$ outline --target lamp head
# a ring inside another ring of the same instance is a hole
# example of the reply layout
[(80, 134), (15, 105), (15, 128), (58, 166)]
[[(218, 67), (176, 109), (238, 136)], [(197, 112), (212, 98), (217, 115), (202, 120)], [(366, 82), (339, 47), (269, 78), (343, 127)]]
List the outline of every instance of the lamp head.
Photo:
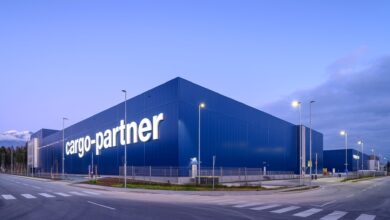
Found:
[(295, 108), (299, 107), (301, 104), (301, 103), (302, 102), (296, 100), (292, 101), (291, 106)]

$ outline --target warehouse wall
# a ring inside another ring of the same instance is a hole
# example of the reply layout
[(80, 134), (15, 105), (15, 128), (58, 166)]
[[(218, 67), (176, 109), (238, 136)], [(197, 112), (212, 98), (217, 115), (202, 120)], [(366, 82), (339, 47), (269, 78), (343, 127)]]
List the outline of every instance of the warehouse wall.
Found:
[[(138, 122), (145, 117), (151, 118), (155, 114), (164, 113), (164, 120), (160, 125), (160, 139), (147, 142), (127, 145), (127, 156), (128, 166), (158, 166), (189, 167), (190, 158), (198, 156), (198, 106), (200, 102), (206, 102), (206, 108), (201, 110), (201, 158), (203, 167), (211, 167), (213, 154), (217, 157), (216, 166), (257, 168), (266, 165), (268, 170), (285, 171), (293, 171), (298, 172), (298, 127), (290, 123), (202, 87), (181, 78), (177, 78), (130, 99), (127, 102), (127, 122), (134, 121)], [(93, 137), (98, 132), (118, 126), (120, 120), (124, 118), (124, 102), (117, 105), (73, 125), (65, 129), (65, 142), (89, 135)], [(40, 152), (41, 172), (61, 172), (62, 139), (62, 130), (48, 135), (42, 138)], [(123, 165), (124, 157), (124, 147), (120, 145), (104, 150), (101, 155), (94, 155), (94, 164), (98, 166), (99, 173), (114, 175), (119, 174), (119, 167)], [(77, 154), (65, 156), (65, 173), (86, 174), (91, 163), (94, 148), (80, 159)], [(322, 134), (313, 130), (313, 152), (319, 152), (319, 169), (322, 169)]]

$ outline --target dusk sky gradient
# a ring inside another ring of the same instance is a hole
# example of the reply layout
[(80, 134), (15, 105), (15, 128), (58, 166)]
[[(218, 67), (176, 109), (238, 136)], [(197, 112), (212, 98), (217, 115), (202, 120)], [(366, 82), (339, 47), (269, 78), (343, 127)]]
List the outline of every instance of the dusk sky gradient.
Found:
[[(41, 128), (61, 129), (63, 115), (70, 118), (69, 124), (73, 124), (123, 101), (122, 89), (126, 89), (131, 97), (179, 76), (247, 104), (258, 108), (294, 123), (298, 123), (297, 112), (290, 107), (290, 100), (296, 98), (305, 101), (313, 99), (317, 101), (313, 121), (313, 127), (324, 133), (325, 147), (329, 149), (342, 147), (343, 140), (338, 134), (339, 129), (350, 129), (351, 146), (356, 147), (355, 140), (362, 138), (379, 152), (390, 157), (390, 36), (390, 1), (180, 1), (32, 1), (2, 0), (0, 6), (0, 132), (14, 129), (35, 131)], [(307, 115), (307, 105), (304, 110)]]

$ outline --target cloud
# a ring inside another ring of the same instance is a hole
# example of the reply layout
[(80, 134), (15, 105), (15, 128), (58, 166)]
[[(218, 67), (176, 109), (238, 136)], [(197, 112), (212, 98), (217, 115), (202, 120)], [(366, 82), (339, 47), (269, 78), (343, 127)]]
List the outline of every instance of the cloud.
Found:
[(27, 131), (20, 131), (14, 130), (10, 130), (2, 133), (0, 133), (0, 146), (18, 146), (23, 145), (29, 140), (32, 133), (33, 132)]
[(313, 128), (320, 131), (324, 134), (324, 145), (325, 149), (335, 149), (344, 147), (344, 139), (339, 136), (339, 132), (342, 128), (348, 131), (349, 147), (360, 149), (356, 144), (359, 139), (363, 139), (365, 143), (365, 152), (367, 153), (373, 148), (383, 156), (390, 157), (390, 56), (383, 57), (367, 65), (359, 65), (359, 59), (355, 55), (351, 58), (344, 58), (336, 62), (328, 69), (330, 75), (328, 80), (324, 83), (312, 89), (299, 91), (292, 94), (275, 102), (262, 107), (266, 111), (296, 124), (298, 123), (298, 112), (290, 107), (290, 103), (294, 98), (302, 101), (302, 115), (303, 123), (308, 125), (309, 117), (309, 104), (310, 100), (315, 100), (312, 113), (313, 123)]

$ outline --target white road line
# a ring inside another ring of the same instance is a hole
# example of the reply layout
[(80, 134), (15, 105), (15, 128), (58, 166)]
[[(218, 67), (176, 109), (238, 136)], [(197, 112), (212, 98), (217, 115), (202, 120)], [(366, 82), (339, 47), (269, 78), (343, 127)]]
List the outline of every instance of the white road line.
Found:
[(235, 205), (232, 207), (239, 208), (244, 208), (254, 206), (258, 206), (263, 204), (265, 203), (245, 203), (243, 204)]
[(354, 195), (356, 194), (351, 194), (347, 196), (345, 197), (348, 198), (355, 196)]
[(7, 200), (12, 200), (17, 199), (15, 197), (9, 194), (3, 194), (2, 197)]
[(28, 199), (35, 199), (36, 197), (30, 194), (22, 194), (20, 195)]
[(244, 203), (247, 201), (238, 201), (224, 200), (226, 201), (222, 201), (218, 203), (216, 204), (218, 205), (234, 205)]
[(277, 204), (273, 204), (271, 205), (262, 206), (251, 208), (249, 209), (259, 211), (263, 210), (268, 209), (269, 209), (281, 206), (282, 205)]
[(336, 220), (342, 218), (345, 214), (346, 216), (347, 212), (339, 211), (335, 211), (321, 218), (320, 220)]
[(276, 210), (271, 211), (272, 213), (276, 213), (279, 214), (295, 210), (301, 208), (298, 206), (290, 206), (288, 207)]
[(319, 206), (322, 207), (323, 207), (332, 203), (336, 202), (338, 200), (334, 200), (327, 202)]
[(47, 198), (53, 198), (56, 197), (47, 193), (37, 193), (40, 195)]
[(55, 193), (55, 194), (65, 197), (70, 197), (71, 195), (64, 193)]
[(374, 215), (372, 215), (362, 214), (357, 218), (355, 219), (358, 220), (373, 220), (377, 217)]
[(79, 192), (73, 191), (72, 192), (68, 192), (75, 195), (83, 196), (85, 196), (87, 195)]
[(303, 217), (307, 217), (322, 211), (322, 209), (312, 208), (295, 214), (292, 216)]
[(96, 203), (89, 201), (87, 201), (88, 203), (96, 205), (102, 207), (112, 210), (115, 210), (115, 208), (111, 207)]
[(218, 203), (228, 201), (232, 201), (229, 199), (226, 198), (222, 199), (218, 199), (210, 200), (206, 200), (206, 202), (214, 203)]
[(85, 193), (93, 195), (100, 195), (100, 193), (98, 193), (90, 191), (82, 191)]
[(41, 187), (35, 186), (32, 185), (32, 187), (37, 189), (41, 189)]

